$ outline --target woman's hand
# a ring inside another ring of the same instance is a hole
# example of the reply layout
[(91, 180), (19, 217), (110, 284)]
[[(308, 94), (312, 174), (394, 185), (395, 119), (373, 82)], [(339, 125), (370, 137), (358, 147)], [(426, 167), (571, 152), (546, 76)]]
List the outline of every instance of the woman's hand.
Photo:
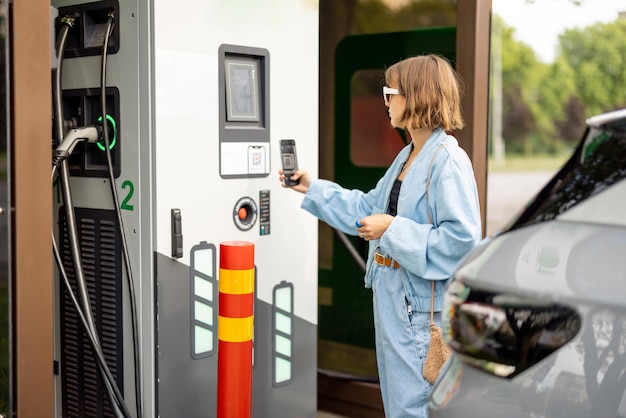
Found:
[(299, 170), (295, 171), (291, 178), (293, 180), (300, 180), (299, 184), (293, 186), (289, 186), (285, 185), (284, 181), (285, 177), (283, 169), (279, 169), (278, 174), (279, 172), (279, 179), (283, 188), (290, 188), (294, 190), (302, 193), (306, 193), (310, 184), (312, 180), (310, 174), (305, 170)]
[(360, 237), (367, 241), (380, 238), (390, 225), (394, 218), (393, 216), (386, 214), (374, 214), (358, 220), (358, 222), (361, 226), (357, 228)]

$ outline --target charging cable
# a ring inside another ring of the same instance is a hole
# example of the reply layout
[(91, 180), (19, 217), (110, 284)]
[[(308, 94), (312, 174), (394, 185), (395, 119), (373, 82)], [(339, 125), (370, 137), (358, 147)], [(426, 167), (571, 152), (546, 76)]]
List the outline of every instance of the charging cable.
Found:
[[(65, 210), (68, 236), (75, 278), (82, 308), (76, 303), (77, 311), (84, 321), (85, 332), (91, 342), (100, 375), (112, 409), (116, 417), (130, 418), (131, 416), (125, 405), (124, 400), (110, 372), (107, 368), (101, 367), (104, 356), (94, 321), (88, 292), (81, 261), (78, 234), (69, 181), (69, 169), (67, 160), (76, 146), (80, 142), (97, 142), (108, 129), (101, 129), (97, 125), (71, 129), (64, 138), (63, 131), (64, 123), (61, 94), (61, 77), (62, 61), (68, 31), (74, 25), (77, 14), (66, 15), (61, 20), (62, 25), (57, 44), (57, 53), (59, 61), (55, 74), (54, 98), (55, 116), (55, 132), (58, 144), (53, 154), (53, 162), (52, 177), (58, 169)], [(57, 248), (56, 241), (53, 240), (53, 249)], [(75, 299), (71, 289), (67, 289), (71, 295)], [(61, 270), (63, 276), (65, 271)]]
[[(62, 261), (53, 231), (52, 236), (53, 252), (57, 266), (68, 294), (84, 328), (95, 357), (108, 382), (113, 382), (111, 386), (114, 392), (114, 396), (112, 399), (116, 402), (118, 410), (124, 410), (124, 417), (132, 418), (131, 417), (123, 402), (123, 397), (115, 383), (114, 385), (115, 380), (112, 374), (101, 349), (99, 349), (99, 343), (96, 336), (89, 332), (89, 324), (85, 315), (83, 312), (79, 302), (74, 294)], [(52, 179), (54, 179), (57, 167), (53, 165), (52, 175)]]
[[(104, 149), (106, 154), (107, 162), (107, 170), (109, 177), (109, 182), (115, 210), (117, 217), (117, 224), (121, 238), (122, 248), (125, 265), (129, 295), (130, 307), (131, 313), (133, 344), (135, 383), (135, 393), (137, 417), (142, 418), (141, 363), (138, 336), (138, 327), (137, 320), (135, 288), (128, 248), (116, 185), (111, 154), (111, 147), (108, 130), (104, 130), (103, 135)], [(109, 39), (115, 23), (115, 16), (113, 11), (109, 11), (108, 16), (106, 34), (104, 40), (101, 58), (101, 107), (102, 113), (101, 120), (109, 120), (106, 108), (106, 70)]]
[[(84, 141), (95, 142), (99, 139), (97, 127), (91, 127), (72, 129), (54, 152), (53, 177), (56, 170), (59, 171), (60, 182), (66, 214), (66, 223), (71, 256), (74, 268), (75, 279), (81, 304), (76, 306), (80, 315), (85, 320), (84, 324), (85, 332), (93, 346), (94, 356), (100, 366), (100, 358), (105, 359), (99, 339), (94, 319), (81, 260), (77, 226), (69, 180), (69, 169), (67, 160), (78, 142)], [(114, 413), (116, 417), (131, 417), (115, 381), (109, 380), (110, 374), (101, 367), (97, 367)], [(53, 248), (56, 248), (56, 242), (53, 240)], [(60, 272), (64, 275), (64, 269)], [(74, 296), (70, 288), (70, 293)]]
[(56, 140), (60, 142), (64, 135), (63, 124), (63, 115), (61, 95), (62, 65), (65, 46), (69, 30), (74, 27), (75, 22), (79, 15), (77, 12), (63, 16), (60, 20), (61, 25), (59, 35), (57, 39), (56, 47), (58, 58), (58, 62), (56, 70), (54, 72), (53, 86), (54, 98), (55, 130)]

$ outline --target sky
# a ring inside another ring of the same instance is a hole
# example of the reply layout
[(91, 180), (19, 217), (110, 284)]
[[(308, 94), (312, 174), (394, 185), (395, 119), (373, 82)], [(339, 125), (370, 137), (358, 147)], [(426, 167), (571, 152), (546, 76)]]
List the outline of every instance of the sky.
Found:
[(531, 2), (524, 0), (492, 0), (492, 11), (502, 17), (507, 24), (515, 29), (515, 39), (525, 43), (534, 49), (539, 59), (547, 63), (554, 61), (559, 36), (565, 29), (582, 28), (589, 26), (597, 22), (610, 22), (616, 20), (619, 12), (626, 12), (626, 0), (583, 0), (582, 4), (578, 6), (569, 0), (535, 0)]

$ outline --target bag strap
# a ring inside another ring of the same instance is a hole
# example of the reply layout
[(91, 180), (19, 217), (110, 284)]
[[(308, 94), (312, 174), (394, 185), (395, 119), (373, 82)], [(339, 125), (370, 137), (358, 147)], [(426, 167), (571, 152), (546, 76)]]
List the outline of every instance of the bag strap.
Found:
[(426, 199), (427, 207), (428, 219), (431, 224), (432, 224), (432, 219), (428, 203), (428, 198), (429, 194), (428, 193), (431, 180), (431, 171), (435, 158), (440, 151), (445, 147), (449, 145), (450, 144), (442, 144), (435, 152), (431, 160), (428, 171), (426, 186)]
[(431, 296), (431, 301), (430, 320), (430, 325), (431, 327), (435, 325), (434, 322), (434, 288), (435, 290), (434, 280), (432, 280), (431, 283), (432, 283)]
[[(431, 170), (436, 156), (442, 149), (449, 144), (442, 144), (435, 152), (432, 158), (429, 166), (427, 179), (426, 186), (426, 200), (428, 217), (429, 223), (433, 223), (428, 203), (428, 194), (431, 178)], [(432, 285), (431, 290), (431, 298), (430, 321), (430, 326), (434, 326), (434, 297), (435, 283), (433, 279), (431, 282)]]

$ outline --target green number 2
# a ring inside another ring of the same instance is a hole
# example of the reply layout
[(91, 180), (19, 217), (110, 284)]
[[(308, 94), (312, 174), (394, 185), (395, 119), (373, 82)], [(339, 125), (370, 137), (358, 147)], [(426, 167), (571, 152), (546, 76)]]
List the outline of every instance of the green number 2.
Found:
[(120, 206), (120, 209), (133, 211), (134, 210), (134, 206), (130, 204), (129, 203), (129, 202), (133, 195), (134, 191), (134, 186), (132, 182), (128, 180), (125, 180), (122, 184), (122, 189), (126, 189), (127, 188), (129, 189), (127, 194)]
[[(122, 189), (129, 189), (126, 196), (120, 205), (120, 209), (132, 211), (134, 210), (134, 206), (129, 203), (134, 193), (134, 186), (132, 182), (126, 179), (122, 184)], [(61, 203), (61, 198), (60, 181), (58, 177), (53, 181), (53, 186), (56, 192), (56, 197), (57, 203)]]

